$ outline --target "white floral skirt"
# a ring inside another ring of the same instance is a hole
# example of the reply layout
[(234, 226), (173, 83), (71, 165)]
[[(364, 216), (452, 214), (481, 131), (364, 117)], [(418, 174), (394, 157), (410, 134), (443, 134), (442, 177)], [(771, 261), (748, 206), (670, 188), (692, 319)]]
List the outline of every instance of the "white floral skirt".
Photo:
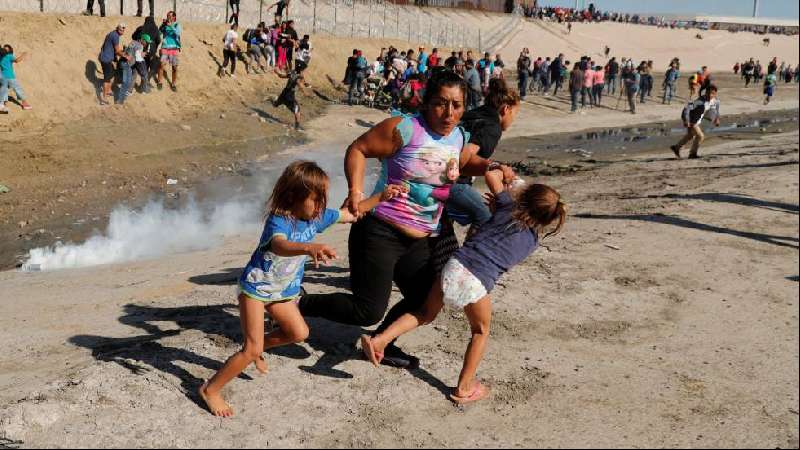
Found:
[(442, 271), (441, 280), (444, 297), (443, 298), (445, 304), (455, 308), (463, 308), (468, 305), (477, 302), (487, 295), (487, 291), (481, 282), (466, 268), (455, 258), (451, 258), (445, 265)]

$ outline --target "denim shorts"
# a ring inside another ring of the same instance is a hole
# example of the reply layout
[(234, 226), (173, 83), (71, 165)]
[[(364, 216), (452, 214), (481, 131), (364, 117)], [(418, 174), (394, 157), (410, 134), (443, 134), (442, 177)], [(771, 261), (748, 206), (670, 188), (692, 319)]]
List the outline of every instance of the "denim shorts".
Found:
[(491, 217), (491, 212), (484, 202), (483, 196), (469, 184), (463, 184), (459, 183), (452, 186), (449, 196), (445, 206), (449, 217), (458, 223), (463, 226), (474, 225), (479, 226), (489, 221)]

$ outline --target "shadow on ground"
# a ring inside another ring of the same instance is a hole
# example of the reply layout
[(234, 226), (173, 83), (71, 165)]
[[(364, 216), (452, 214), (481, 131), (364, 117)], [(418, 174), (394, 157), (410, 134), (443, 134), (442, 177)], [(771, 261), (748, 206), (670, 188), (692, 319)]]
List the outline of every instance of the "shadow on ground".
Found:
[(787, 247), (795, 249), (800, 249), (797, 243), (800, 239), (790, 236), (781, 236), (750, 232), (741, 231), (729, 228), (710, 225), (675, 216), (655, 214), (644, 214), (624, 215), (600, 214), (585, 213), (583, 214), (577, 214), (573, 217), (588, 219), (613, 220), (626, 220), (650, 222), (670, 225), (693, 229), (720, 234), (725, 234), (783, 247)]

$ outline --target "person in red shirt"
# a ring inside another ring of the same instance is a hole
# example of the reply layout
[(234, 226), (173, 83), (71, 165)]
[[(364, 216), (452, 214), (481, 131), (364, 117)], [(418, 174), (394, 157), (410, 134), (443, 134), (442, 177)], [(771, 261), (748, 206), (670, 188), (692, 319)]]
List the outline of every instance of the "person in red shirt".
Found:
[(431, 54), (428, 59), (428, 66), (432, 68), (434, 67), (438, 67), (440, 64), (440, 57), (438, 53), (438, 48), (433, 48)]

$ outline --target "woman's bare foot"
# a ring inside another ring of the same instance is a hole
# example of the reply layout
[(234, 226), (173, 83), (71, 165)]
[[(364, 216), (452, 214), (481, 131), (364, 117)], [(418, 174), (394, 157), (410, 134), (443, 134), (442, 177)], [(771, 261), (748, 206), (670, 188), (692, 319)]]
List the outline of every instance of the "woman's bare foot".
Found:
[(369, 361), (373, 363), (377, 368), (380, 364), (380, 360), (382, 359), (382, 352), (378, 351), (374, 345), (372, 339), (367, 335), (361, 335), (361, 342), (362, 350)]
[(209, 410), (214, 416), (227, 418), (233, 416), (233, 410), (224, 400), (220, 394), (211, 394), (207, 392), (208, 381), (205, 381), (198, 391), (199, 394), (206, 404)]
[(266, 362), (263, 356), (260, 356), (256, 359), (255, 364), (256, 368), (262, 375), (266, 375), (268, 372), (268, 367)]

